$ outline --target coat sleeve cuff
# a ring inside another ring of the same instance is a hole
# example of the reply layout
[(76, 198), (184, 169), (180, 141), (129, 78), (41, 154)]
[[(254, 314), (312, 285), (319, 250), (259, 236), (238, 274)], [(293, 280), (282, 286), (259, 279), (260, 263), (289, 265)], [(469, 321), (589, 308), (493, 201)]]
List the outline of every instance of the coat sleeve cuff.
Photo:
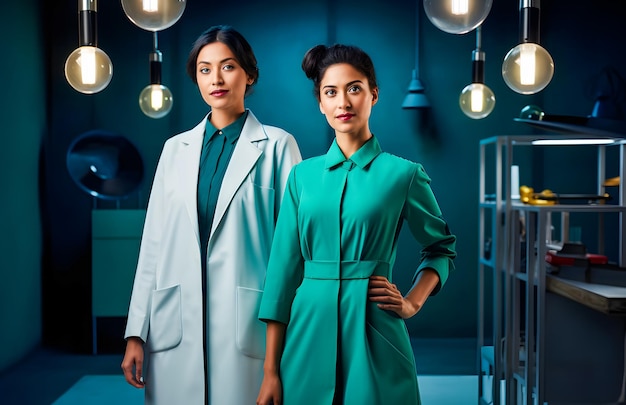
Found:
[(448, 278), (450, 270), (453, 269), (454, 264), (450, 258), (441, 256), (439, 257), (425, 258), (420, 265), (417, 270), (413, 279), (414, 284), (418, 274), (423, 270), (427, 268), (433, 269), (437, 273), (439, 277), (439, 282), (433, 291), (431, 295), (436, 295), (446, 282)]
[(290, 313), (289, 307), (280, 301), (265, 299), (264, 298), (261, 302), (258, 316), (260, 321), (266, 322), (269, 321), (275, 321), (280, 322), (285, 324), (289, 323)]

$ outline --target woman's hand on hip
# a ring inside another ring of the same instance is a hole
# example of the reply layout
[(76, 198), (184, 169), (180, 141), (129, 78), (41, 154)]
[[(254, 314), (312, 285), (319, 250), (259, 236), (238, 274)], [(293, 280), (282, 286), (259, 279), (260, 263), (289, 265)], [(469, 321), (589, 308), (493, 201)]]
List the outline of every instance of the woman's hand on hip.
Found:
[(394, 312), (400, 317), (404, 319), (410, 318), (418, 312), (420, 308), (415, 306), (413, 303), (404, 297), (395, 284), (392, 284), (386, 277), (380, 276), (371, 276), (369, 280), (368, 293), (368, 299), (371, 301), (376, 302), (379, 308)]

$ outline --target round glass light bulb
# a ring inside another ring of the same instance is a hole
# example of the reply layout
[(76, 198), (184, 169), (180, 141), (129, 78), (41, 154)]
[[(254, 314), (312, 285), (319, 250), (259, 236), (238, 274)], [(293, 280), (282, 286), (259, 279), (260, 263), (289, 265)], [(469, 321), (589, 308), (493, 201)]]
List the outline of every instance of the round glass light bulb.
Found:
[(73, 51), (66, 60), (65, 65), (65, 75), (68, 82), (74, 89), (82, 93), (91, 94), (99, 92), (106, 88), (110, 82), (113, 74), (113, 67), (109, 56), (99, 48), (91, 46), (81, 46)]
[(467, 117), (474, 119), (481, 119), (487, 117), (494, 109), (496, 100), (493, 91), (487, 86), (481, 83), (471, 83), (464, 88), (461, 93), (459, 99), (460, 108)]
[(428, 18), (436, 27), (445, 32), (453, 34), (464, 34), (471, 31), (480, 25), (487, 17), (492, 6), (492, 0), (424, 0), (423, 3), (425, 12)]
[(519, 118), (523, 119), (536, 120), (542, 120), (545, 114), (541, 107), (531, 104), (522, 108), (520, 112)]
[(160, 84), (150, 84), (142, 90), (139, 96), (139, 106), (144, 114), (151, 118), (157, 119), (166, 116), (172, 108), (173, 104), (173, 97), (171, 92), (167, 87)]
[(502, 66), (502, 76), (507, 85), (513, 90), (521, 94), (527, 95), (536, 93), (542, 90), (548, 85), (552, 78), (554, 73), (554, 63), (552, 58), (546, 49), (535, 43), (521, 43), (510, 50), (505, 57)]
[(127, 17), (137, 26), (145, 30), (152, 31), (159, 31), (168, 28), (176, 23), (180, 18), (185, 10), (186, 4), (186, 0), (121, 0), (123, 10)]

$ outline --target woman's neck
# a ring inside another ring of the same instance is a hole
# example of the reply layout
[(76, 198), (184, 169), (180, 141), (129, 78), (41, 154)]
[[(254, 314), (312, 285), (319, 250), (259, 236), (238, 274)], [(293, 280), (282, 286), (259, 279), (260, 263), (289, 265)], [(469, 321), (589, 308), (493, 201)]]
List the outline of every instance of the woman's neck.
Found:
[(340, 149), (346, 158), (349, 158), (365, 144), (373, 136), (368, 129), (357, 134), (351, 133), (347, 133), (335, 132), (337, 143)]
[(210, 117), (210, 121), (213, 126), (218, 129), (222, 129), (233, 123), (235, 121), (244, 113), (245, 113), (245, 109), (240, 111), (238, 110), (232, 110), (228, 111), (215, 109), (217, 110), (212, 110)]

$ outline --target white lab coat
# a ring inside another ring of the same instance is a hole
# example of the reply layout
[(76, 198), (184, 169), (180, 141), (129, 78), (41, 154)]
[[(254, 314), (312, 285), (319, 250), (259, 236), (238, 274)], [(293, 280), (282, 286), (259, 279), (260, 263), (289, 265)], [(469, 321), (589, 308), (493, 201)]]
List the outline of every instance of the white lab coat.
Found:
[[(281, 129), (262, 125), (250, 110), (223, 180), (209, 237), (207, 262), (208, 288), (207, 358), (209, 373), (210, 404), (231, 405), (254, 404), (260, 387), (265, 344), (265, 325), (256, 318), (276, 220), (286, 181), (292, 166), (301, 160), (300, 152), (293, 136)], [(125, 337), (138, 336), (146, 342), (144, 374), (146, 404), (171, 405), (203, 405), (205, 389), (202, 320), (201, 260), (197, 210), (197, 183), (200, 157), (207, 116), (195, 128), (167, 139), (158, 163), (149, 201), (128, 315)]]

